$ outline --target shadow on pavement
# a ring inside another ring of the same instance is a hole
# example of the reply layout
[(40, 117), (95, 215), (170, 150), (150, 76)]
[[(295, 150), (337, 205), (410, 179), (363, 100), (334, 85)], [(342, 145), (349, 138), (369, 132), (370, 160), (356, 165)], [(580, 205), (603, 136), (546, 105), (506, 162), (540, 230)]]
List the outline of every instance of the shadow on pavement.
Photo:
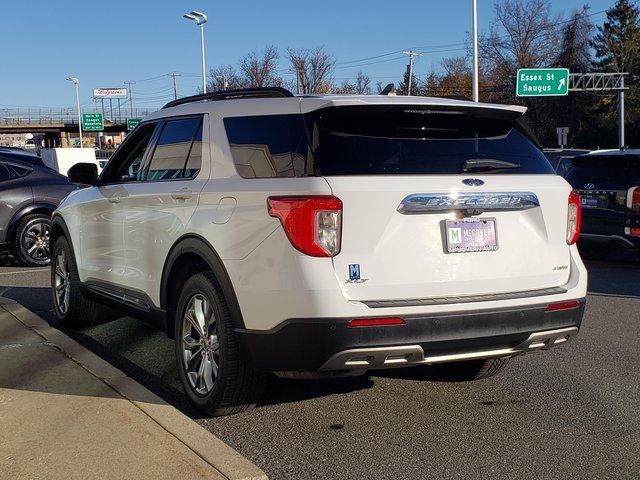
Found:
[(589, 288), (588, 290), (590, 294), (613, 295), (640, 297), (640, 252), (633, 250), (621, 250), (612, 251), (604, 260), (589, 260), (585, 262), (589, 275)]
[[(186, 401), (178, 377), (173, 341), (162, 332), (148, 324), (129, 317), (125, 317), (100, 325), (79, 329), (69, 329), (60, 325), (53, 312), (50, 289), (43, 287), (0, 287), (0, 296), (13, 299), (80, 344), (105, 360), (192, 418), (206, 418)], [(270, 376), (265, 387), (265, 392), (259, 406), (293, 402), (329, 395), (348, 393), (373, 386), (373, 381), (365, 376), (341, 379), (297, 380), (284, 379)]]
[[(191, 407), (184, 397), (177, 373), (173, 342), (157, 329), (143, 322), (127, 317), (102, 325), (76, 330), (65, 328), (58, 323), (52, 310), (50, 289), (46, 287), (6, 286), (15, 283), (9, 280), (13, 276), (9, 274), (5, 277), (0, 277), (0, 295), (13, 299), (82, 345), (103, 358), (126, 374), (193, 418), (201, 418), (200, 414)], [(367, 376), (338, 379), (300, 380), (270, 377), (260, 406), (289, 403), (336, 394), (344, 394), (370, 388), (374, 385), (375, 377), (389, 377), (420, 381), (443, 381), (427, 367), (415, 367), (409, 369), (376, 371)], [(590, 294), (631, 296), (640, 298), (640, 252), (628, 251), (615, 251), (602, 261), (586, 261), (589, 274), (589, 290)], [(0, 263), (6, 266), (20, 266), (6, 257)], [(30, 270), (22, 267), (20, 272)]]

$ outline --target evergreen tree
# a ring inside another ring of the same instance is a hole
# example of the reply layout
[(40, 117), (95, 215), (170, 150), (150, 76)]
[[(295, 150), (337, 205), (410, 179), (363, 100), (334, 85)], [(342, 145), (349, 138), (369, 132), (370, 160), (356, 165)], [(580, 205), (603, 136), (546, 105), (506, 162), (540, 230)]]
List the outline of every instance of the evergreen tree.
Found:
[[(627, 136), (627, 142), (637, 144), (640, 140), (640, 129), (638, 123), (640, 111), (640, 12), (633, 2), (626, 0), (618, 0), (614, 6), (607, 11), (607, 18), (602, 26), (597, 26), (597, 32), (591, 44), (595, 52), (594, 70), (600, 72), (612, 72), (629, 73), (625, 80), (626, 85), (630, 88), (625, 93)], [(604, 138), (595, 139), (601, 144), (615, 145), (616, 112), (614, 96), (602, 97), (596, 110), (599, 114), (599, 129)]]

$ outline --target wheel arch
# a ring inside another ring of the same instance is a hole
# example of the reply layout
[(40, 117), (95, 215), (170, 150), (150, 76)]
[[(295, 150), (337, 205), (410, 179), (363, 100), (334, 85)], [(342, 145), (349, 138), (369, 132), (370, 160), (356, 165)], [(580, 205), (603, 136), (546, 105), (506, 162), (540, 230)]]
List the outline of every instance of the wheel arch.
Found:
[(163, 269), (160, 290), (160, 306), (165, 312), (165, 330), (168, 336), (173, 337), (175, 317), (174, 312), (178, 299), (176, 293), (177, 287), (184, 283), (192, 275), (199, 272), (209, 270), (215, 275), (229, 309), (236, 328), (244, 328), (244, 322), (237, 298), (230, 278), (222, 260), (213, 247), (207, 240), (197, 234), (189, 234), (178, 239), (167, 255)]
[(54, 214), (52, 217), (49, 244), (50, 242), (50, 252), (53, 248), (57, 239), (61, 236), (65, 237), (77, 263), (77, 258), (75, 258), (75, 252), (72, 240), (66, 223), (62, 217), (58, 214)]
[(55, 205), (44, 202), (37, 202), (28, 205), (22, 208), (13, 215), (7, 227), (6, 237), (6, 241), (13, 242), (16, 234), (17, 227), (25, 216), (35, 214), (48, 214), (50, 217), (57, 207)]

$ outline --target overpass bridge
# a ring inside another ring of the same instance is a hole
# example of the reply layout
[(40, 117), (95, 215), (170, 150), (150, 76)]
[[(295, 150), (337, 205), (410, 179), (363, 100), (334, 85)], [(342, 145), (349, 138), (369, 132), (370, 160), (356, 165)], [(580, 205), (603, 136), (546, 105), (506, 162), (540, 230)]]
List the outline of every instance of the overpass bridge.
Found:
[[(71, 136), (77, 137), (78, 127), (78, 120), (76, 108), (0, 108), (0, 134), (44, 134), (44, 147), (60, 147), (69, 146)], [(155, 110), (148, 109), (132, 109), (123, 114), (117, 114), (112, 117), (104, 115), (104, 133), (113, 135), (127, 131), (127, 119), (132, 118), (143, 118)], [(83, 132), (83, 136), (95, 135), (99, 132)], [(82, 113), (99, 113), (93, 110)]]

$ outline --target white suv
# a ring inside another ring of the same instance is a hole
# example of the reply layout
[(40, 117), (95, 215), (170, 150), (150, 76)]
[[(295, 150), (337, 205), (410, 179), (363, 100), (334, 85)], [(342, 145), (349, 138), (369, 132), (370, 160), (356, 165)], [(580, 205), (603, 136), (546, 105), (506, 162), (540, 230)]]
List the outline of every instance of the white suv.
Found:
[(295, 96), (280, 88), (211, 93), (174, 101), (142, 122), (115, 153), (98, 178), (94, 165), (78, 164), (68, 173), (72, 181), (92, 185), (69, 195), (54, 214), (51, 233), (53, 301), (60, 321), (67, 325), (85, 326), (107, 319), (106, 306), (156, 323), (174, 338), (181, 380), (190, 402), (212, 415), (240, 412), (257, 400), (267, 371), (294, 376), (360, 374), (369, 369), (430, 365), (440, 374), (459, 379), (481, 379), (501, 371), (510, 357), (564, 343), (578, 332), (584, 310), (587, 274), (575, 245), (580, 229), (580, 202), (567, 182), (554, 173), (523, 121), (524, 108), (437, 98), (380, 96)]

